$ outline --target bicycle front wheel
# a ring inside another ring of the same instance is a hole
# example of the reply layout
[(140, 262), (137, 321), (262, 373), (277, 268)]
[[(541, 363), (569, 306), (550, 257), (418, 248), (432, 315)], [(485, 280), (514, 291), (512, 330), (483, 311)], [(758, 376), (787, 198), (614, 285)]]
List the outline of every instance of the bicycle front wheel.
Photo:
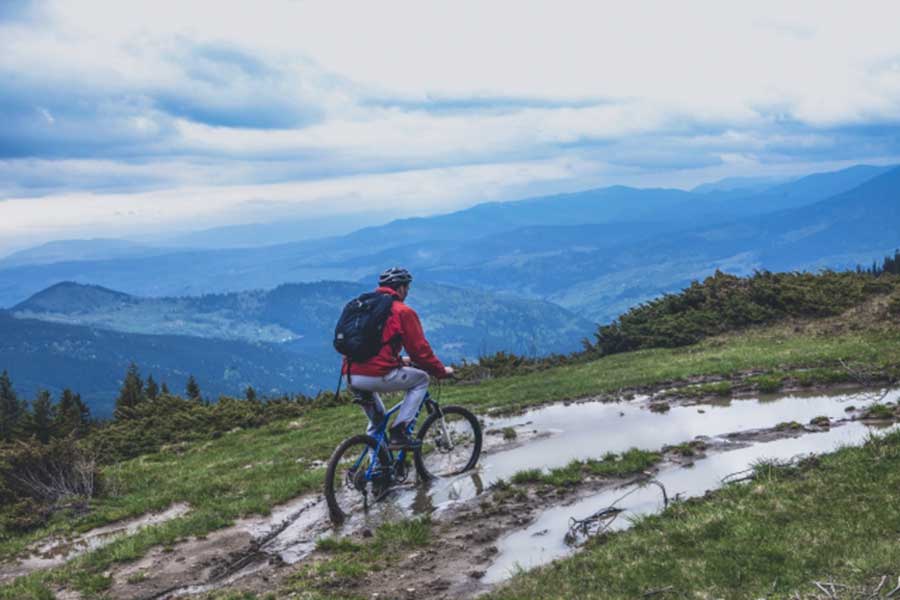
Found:
[(474, 468), (480, 455), (482, 444), (482, 432), (481, 427), (475, 415), (466, 409), (458, 406), (448, 406), (437, 409), (426, 418), (417, 436), (422, 441), (422, 445), (414, 454), (416, 470), (421, 478), (426, 479), (455, 475)]
[(336, 524), (342, 523), (353, 513), (363, 512), (380, 497), (390, 484), (390, 459), (384, 447), (379, 448), (378, 459), (374, 460), (377, 443), (375, 439), (367, 435), (358, 435), (347, 439), (337, 447), (329, 460), (326, 471), (324, 492), (332, 522)]

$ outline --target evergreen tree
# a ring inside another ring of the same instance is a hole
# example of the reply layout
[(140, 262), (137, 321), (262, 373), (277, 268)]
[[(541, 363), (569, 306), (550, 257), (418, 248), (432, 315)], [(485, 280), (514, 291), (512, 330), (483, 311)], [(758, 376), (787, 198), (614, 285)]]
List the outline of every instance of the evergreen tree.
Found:
[(30, 430), (32, 434), (44, 444), (48, 443), (52, 434), (55, 412), (50, 393), (45, 390), (41, 390), (34, 401), (32, 407), (32, 413), (30, 423)]
[(159, 395), (159, 388), (152, 376), (153, 375), (149, 375), (145, 387), (145, 391), (147, 399), (156, 400)]
[(115, 419), (124, 419), (131, 418), (136, 407), (145, 399), (143, 382), (139, 375), (139, 371), (135, 363), (132, 362), (129, 367), (118, 396), (114, 413)]
[(86, 429), (91, 423), (91, 418), (90, 409), (88, 405), (82, 401), (80, 394), (75, 394), (74, 402), (77, 410), (79, 429), (80, 430)]
[(252, 386), (248, 386), (245, 391), (245, 395), (247, 400), (251, 402), (253, 402), (257, 399), (257, 395), (254, 388)]
[(193, 375), (190, 375), (186, 385), (186, 393), (188, 398), (195, 401), (201, 401), (201, 392), (198, 384), (196, 380)]
[(13, 388), (8, 372), (5, 369), (0, 376), (0, 440), (7, 441), (11, 440), (15, 434), (19, 431), (24, 412), (24, 408), (22, 404), (19, 400)]
[(170, 392), (166, 382), (163, 382), (161, 388), (161, 394), (166, 395), (170, 395)]
[(67, 388), (63, 390), (56, 412), (54, 422), (54, 429), (57, 435), (66, 436), (73, 434), (80, 437), (86, 430), (90, 421), (90, 413), (89, 409), (82, 401), (80, 395)]

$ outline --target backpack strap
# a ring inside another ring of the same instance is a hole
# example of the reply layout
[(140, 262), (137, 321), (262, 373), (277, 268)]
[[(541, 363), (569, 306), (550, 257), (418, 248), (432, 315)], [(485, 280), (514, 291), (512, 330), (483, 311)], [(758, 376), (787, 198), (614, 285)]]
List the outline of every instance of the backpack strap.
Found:
[[(337, 400), (338, 399), (342, 384), (343, 377), (343, 373), (339, 373), (339, 378), (337, 384), (337, 386), (335, 392), (335, 400)], [(348, 372), (348, 379), (349, 377), (349, 370)]]

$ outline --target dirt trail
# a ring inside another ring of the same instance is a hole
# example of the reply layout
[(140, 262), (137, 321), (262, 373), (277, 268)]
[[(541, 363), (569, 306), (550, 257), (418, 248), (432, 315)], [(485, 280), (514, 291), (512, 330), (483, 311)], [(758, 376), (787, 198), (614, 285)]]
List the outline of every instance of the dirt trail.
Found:
[[(856, 423), (866, 405), (877, 400), (879, 395), (748, 400), (702, 400), (672, 397), (671, 389), (617, 403), (567, 403), (548, 406), (511, 417), (488, 419), (481, 471), (431, 486), (406, 486), (396, 491), (377, 509), (388, 519), (419, 514), (432, 516), (432, 539), (428, 545), (391, 558), (380, 570), (360, 577), (329, 577), (326, 581), (311, 575), (303, 584), (342, 593), (379, 598), (456, 598), (474, 596), (505, 576), (497, 574), (507, 555), (510, 538), (527, 547), (529, 539), (546, 540), (558, 531), (531, 530), (552, 509), (582, 506), (585, 501), (663, 472), (686, 471), (685, 467), (711, 457), (758, 445), (838, 430)], [(245, 519), (232, 526), (169, 548), (156, 548), (139, 560), (113, 569), (110, 597), (137, 600), (198, 596), (222, 588), (260, 592), (278, 591), (300, 568), (328, 560), (330, 555), (315, 548), (316, 539), (331, 532), (322, 498), (314, 495), (299, 498), (275, 509), (270, 516)], [(572, 459), (602, 456), (607, 451), (621, 452), (633, 446), (655, 450), (667, 444), (679, 444), (700, 439), (689, 452), (683, 446), (668, 448), (662, 461), (647, 473), (625, 478), (588, 478), (573, 486), (557, 489), (545, 485), (489, 486), (490, 482), (509, 478), (515, 471), (536, 466), (563, 466)], [(357, 522), (336, 533), (366, 544), (375, 522)]]
[(123, 536), (132, 534), (146, 527), (160, 524), (184, 515), (191, 509), (187, 504), (180, 503), (172, 506), (166, 510), (96, 528), (86, 533), (72, 537), (51, 537), (29, 548), (26, 557), (9, 564), (0, 564), (0, 583), (43, 569), (48, 569), (62, 565), (76, 557), (88, 552), (102, 547)]

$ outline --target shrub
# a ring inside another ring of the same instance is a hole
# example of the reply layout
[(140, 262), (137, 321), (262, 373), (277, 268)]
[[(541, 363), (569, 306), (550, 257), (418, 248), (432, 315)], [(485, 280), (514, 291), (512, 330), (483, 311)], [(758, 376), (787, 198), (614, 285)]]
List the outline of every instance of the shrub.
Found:
[(1, 512), (4, 530), (26, 530), (41, 524), (55, 511), (64, 508), (86, 509), (90, 499), (99, 494), (102, 488), (102, 482), (95, 454), (71, 437), (53, 440), (47, 444), (41, 444), (35, 440), (14, 442), (0, 450), (0, 500), (5, 509)]
[(775, 273), (760, 271), (749, 277), (742, 278), (717, 271), (714, 275), (701, 282), (694, 282), (680, 293), (666, 295), (633, 308), (609, 325), (601, 326), (596, 333), (596, 347), (603, 355), (654, 347), (676, 347), (695, 343), (707, 337), (753, 325), (768, 323), (788, 317), (803, 317), (816, 318), (837, 315), (877, 294), (889, 293), (896, 289), (897, 277), (883, 276), (876, 280), (870, 275), (862, 273), (825, 271), (821, 273)]

